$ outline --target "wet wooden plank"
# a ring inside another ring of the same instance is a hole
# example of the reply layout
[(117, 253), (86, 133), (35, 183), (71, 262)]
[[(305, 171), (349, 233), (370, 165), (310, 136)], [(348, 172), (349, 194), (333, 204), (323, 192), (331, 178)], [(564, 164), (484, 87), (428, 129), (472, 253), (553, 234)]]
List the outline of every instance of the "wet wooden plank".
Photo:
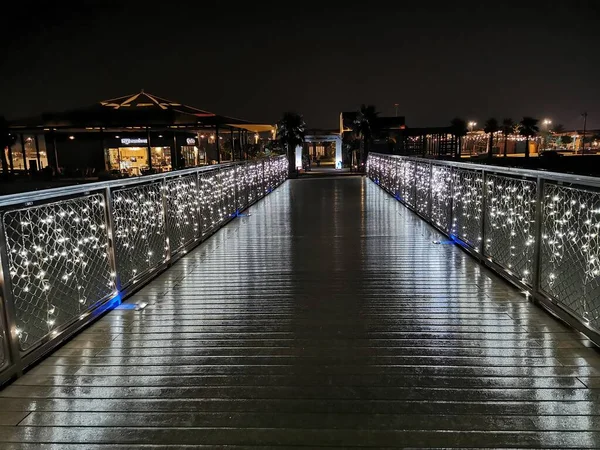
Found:
[(0, 393), (0, 448), (87, 449), (193, 445), (197, 448), (260, 448), (535, 447), (590, 448), (600, 443), (600, 389), (600, 357), (587, 341), (528, 301), (525, 297), (452, 245), (433, 245), (438, 233), (366, 180), (359, 177), (340, 180), (292, 181), (253, 207), (250, 216), (238, 218), (129, 300), (150, 303), (143, 311), (113, 311)]

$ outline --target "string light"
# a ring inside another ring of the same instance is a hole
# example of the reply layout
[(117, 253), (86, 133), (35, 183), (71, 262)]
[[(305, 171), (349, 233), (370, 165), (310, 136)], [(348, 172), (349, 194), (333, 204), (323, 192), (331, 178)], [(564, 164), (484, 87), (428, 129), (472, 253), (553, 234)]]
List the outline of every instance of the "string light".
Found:
[[(117, 273), (123, 287), (138, 281), (142, 276), (167, 261), (173, 252), (195, 239), (212, 226), (221, 224), (247, 205), (264, 196), (287, 178), (287, 161), (284, 156), (181, 176), (169, 174), (163, 180), (112, 190), (112, 202), (107, 203), (103, 195), (98, 193), (70, 199), (58, 199), (50, 203), (5, 211), (3, 218), (7, 244), (8, 266), (11, 282), (12, 299), (15, 307), (16, 331), (22, 351), (26, 350), (47, 336), (57, 336), (60, 327), (81, 319), (103, 301), (117, 294), (116, 285)], [(117, 272), (111, 265), (108, 244), (107, 208), (109, 204), (112, 209), (113, 227), (112, 234), (117, 263)]]
[(9, 269), (15, 312), (15, 317), (21, 349), (25, 350), (58, 327), (70, 321), (91, 305), (87, 298), (93, 297), (97, 301), (107, 297), (113, 290), (108, 259), (108, 241), (106, 231), (98, 225), (107, 219), (102, 195), (94, 194), (80, 198), (64, 200), (49, 204), (7, 211), (3, 217), (7, 240)]
[[(481, 171), (415, 160), (403, 157), (370, 154), (367, 163), (367, 173), (372, 180), (443, 229), (447, 219), (451, 213), (451, 235), (457, 236), (477, 252), (482, 241), (481, 228), (485, 213), (485, 241), (482, 246), (486, 256), (527, 285), (532, 285), (534, 276), (533, 257), (536, 246), (534, 231), (537, 199), (536, 181), (497, 174), (488, 174), (485, 189)], [(597, 297), (600, 286), (600, 194), (592, 190), (557, 184), (549, 180), (545, 183), (541, 226), (540, 287), (542, 291), (570, 310), (588, 324), (600, 327), (600, 308)], [(483, 212), (483, 195), (486, 191), (486, 210)]]

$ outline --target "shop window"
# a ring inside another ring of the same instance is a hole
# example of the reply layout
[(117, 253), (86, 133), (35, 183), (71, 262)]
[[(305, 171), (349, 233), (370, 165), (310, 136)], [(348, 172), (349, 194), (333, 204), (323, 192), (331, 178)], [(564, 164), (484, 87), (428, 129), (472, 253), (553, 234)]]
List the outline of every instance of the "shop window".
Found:
[(37, 145), (38, 143), (39, 159), (39, 168), (42, 169), (49, 166), (47, 150), (45, 139), (46, 138), (42, 135), (38, 136), (38, 140)]
[(107, 170), (117, 170), (123, 174), (126, 174), (130, 176), (138, 176), (143, 174), (149, 169), (147, 147), (120, 147), (118, 148), (108, 148), (105, 157), (107, 168)]
[(181, 146), (181, 154), (185, 163), (185, 167), (194, 167), (199, 165), (199, 160), (198, 156), (199, 154), (198, 147), (194, 146)]
[(152, 163), (152, 167), (155, 171), (162, 172), (169, 171), (172, 169), (171, 162), (171, 147), (151, 147)]
[(36, 171), (40, 169), (35, 141), (33, 136), (24, 136), (23, 140), (25, 148), (25, 156), (27, 164), (27, 168), (31, 171)]
[[(12, 156), (12, 162), (13, 170), (25, 170), (25, 161), (23, 158), (23, 154), (21, 142), (20, 137), (13, 145), (11, 148)], [(9, 166), (10, 164), (10, 158), (9, 161)]]

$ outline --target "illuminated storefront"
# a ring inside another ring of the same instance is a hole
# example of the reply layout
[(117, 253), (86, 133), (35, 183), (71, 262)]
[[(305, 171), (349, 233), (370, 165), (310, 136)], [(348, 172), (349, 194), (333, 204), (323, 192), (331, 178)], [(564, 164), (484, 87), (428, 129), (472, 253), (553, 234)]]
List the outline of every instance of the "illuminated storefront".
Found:
[(255, 132), (273, 131), (274, 127), (266, 124), (255, 124), (239, 119), (219, 115), (154, 96), (143, 91), (137, 94), (103, 101), (84, 109), (48, 114), (12, 122), (9, 128), (18, 138), (10, 148), (5, 149), (11, 172), (34, 172), (48, 166), (58, 173), (101, 177), (103, 173), (125, 176), (137, 176), (229, 161), (247, 159), (249, 145), (254, 145)]

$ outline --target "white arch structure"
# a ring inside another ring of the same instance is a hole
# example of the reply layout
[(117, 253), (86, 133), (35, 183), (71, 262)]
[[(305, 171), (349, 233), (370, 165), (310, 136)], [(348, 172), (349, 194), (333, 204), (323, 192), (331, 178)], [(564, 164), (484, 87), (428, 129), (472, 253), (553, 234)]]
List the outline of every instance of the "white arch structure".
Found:
[[(342, 169), (342, 136), (338, 134), (324, 134), (322, 135), (305, 135), (304, 141), (307, 143), (335, 142), (336, 147), (335, 158), (335, 169)], [(302, 169), (302, 146), (297, 146), (295, 152), (295, 160), (297, 169)]]

